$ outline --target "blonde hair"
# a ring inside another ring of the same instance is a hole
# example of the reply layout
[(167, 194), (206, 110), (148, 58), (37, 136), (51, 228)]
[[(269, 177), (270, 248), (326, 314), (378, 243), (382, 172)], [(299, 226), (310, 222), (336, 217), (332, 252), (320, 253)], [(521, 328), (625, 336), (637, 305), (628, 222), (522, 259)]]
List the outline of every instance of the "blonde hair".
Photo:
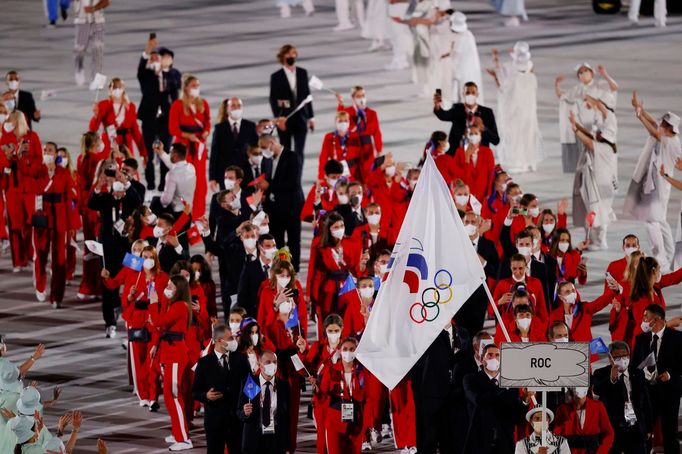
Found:
[(349, 120), (350, 118), (348, 112), (344, 111), (338, 111), (336, 114), (335, 119), (338, 120)]
[(29, 128), (24, 115), (22, 111), (14, 111), (8, 115), (8, 121), (14, 121), (16, 124), (14, 131), (14, 133), (17, 138), (18, 139), (23, 137), (29, 132)]
[(627, 261), (627, 266), (624, 272), (623, 276), (623, 280), (631, 283), (629, 284), (633, 284), (634, 278), (636, 274), (638, 264), (640, 259), (646, 255), (643, 251), (637, 250), (628, 256)]
[(120, 84), (122, 89), (123, 89), (123, 93), (122, 98), (123, 104), (127, 106), (130, 102), (129, 98), (128, 98), (126, 90), (124, 81), (120, 78), (116, 77), (111, 79), (108, 85), (109, 93), (109, 97), (113, 99), (112, 90), (114, 89), (114, 85), (118, 83)]
[(364, 87), (358, 85), (351, 87), (351, 97), (353, 97), (360, 91), (364, 91)]
[(221, 123), (227, 120), (228, 116), (228, 112), (227, 108), (230, 100), (230, 98), (225, 98), (227, 99), (222, 100), (219, 106), (218, 113), (216, 119), (216, 124)]
[(65, 155), (68, 160), (68, 162), (66, 168), (72, 176), (73, 177), (77, 176), (74, 167), (74, 163), (72, 159), (71, 154), (67, 148), (65, 147), (60, 147), (58, 148), (57, 149), (57, 154), (58, 156), (61, 151)]
[[(192, 103), (189, 97), (186, 93), (187, 86), (191, 83), (198, 80), (198, 78), (190, 74), (184, 74), (182, 78), (182, 85), (181, 96), (180, 98), (183, 104), (184, 111), (185, 115), (190, 113), (190, 103)], [(203, 113), (204, 109), (204, 104), (203, 99), (199, 96), (194, 99), (193, 103), (197, 112)]]

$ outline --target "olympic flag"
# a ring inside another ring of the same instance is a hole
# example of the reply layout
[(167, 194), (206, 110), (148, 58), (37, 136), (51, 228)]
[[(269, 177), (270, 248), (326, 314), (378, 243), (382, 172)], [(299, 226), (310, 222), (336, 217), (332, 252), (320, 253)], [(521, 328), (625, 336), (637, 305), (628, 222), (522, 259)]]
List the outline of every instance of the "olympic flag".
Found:
[(430, 155), (428, 155), (419, 178), (385, 274), (357, 351), (358, 360), (387, 387), (392, 390), (414, 365), (469, 297), (486, 280), (483, 267), (464, 228), (447, 186)]

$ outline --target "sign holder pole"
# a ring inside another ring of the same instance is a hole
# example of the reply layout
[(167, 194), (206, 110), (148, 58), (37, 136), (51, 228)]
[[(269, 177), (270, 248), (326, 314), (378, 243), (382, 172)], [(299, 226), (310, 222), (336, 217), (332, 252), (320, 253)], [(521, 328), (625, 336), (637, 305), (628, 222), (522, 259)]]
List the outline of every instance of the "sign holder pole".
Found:
[[(542, 411), (542, 427), (543, 425), (541, 445), (542, 447), (546, 447), (547, 445), (547, 432), (544, 428), (546, 423), (547, 423), (547, 415), (546, 411)], [(542, 394), (542, 400), (544, 408), (547, 409), (547, 391), (543, 389)]]

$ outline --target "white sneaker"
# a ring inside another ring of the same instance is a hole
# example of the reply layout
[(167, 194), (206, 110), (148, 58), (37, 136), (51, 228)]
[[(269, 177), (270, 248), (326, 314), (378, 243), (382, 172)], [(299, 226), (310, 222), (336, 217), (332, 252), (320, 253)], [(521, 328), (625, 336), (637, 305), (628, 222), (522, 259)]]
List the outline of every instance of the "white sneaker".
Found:
[(391, 438), (392, 436), (392, 432), (391, 428), (389, 424), (382, 424), (382, 428), (381, 433), (382, 438)]
[[(139, 406), (142, 407), (148, 407), (149, 405), (149, 401), (147, 400), (140, 400), (139, 402)], [(173, 440), (173, 444), (175, 442), (174, 438)]]
[(169, 444), (175, 444), (176, 442), (176, 440), (173, 435), (168, 435), (170, 436), (165, 437), (164, 441)]
[(356, 27), (352, 24), (340, 24), (333, 28), (333, 31), (337, 32), (338, 31), (344, 31), (352, 29)]
[(52, 302), (51, 304), (53, 309), (61, 309), (62, 307), (61, 302)]
[(75, 81), (77, 86), (83, 86), (85, 83), (85, 74), (83, 69), (81, 69), (76, 71), (75, 76)]
[(14, 272), (12, 273), (19, 273), (19, 272), (23, 271), (22, 267), (14, 267), (12, 271)]
[(410, 454), (410, 451), (408, 447), (405, 447), (401, 449), (400, 453), (403, 454)]
[(35, 293), (36, 297), (39, 302), (44, 302), (46, 299), (46, 292), (41, 292), (36, 290)]
[(3, 238), (0, 249), (1, 247), (2, 252), (5, 252), (10, 247), (10, 243), (9, 240)]
[(184, 442), (179, 442), (172, 445), (169, 448), (170, 451), (177, 451), (188, 450), (193, 448), (192, 441), (188, 440)]
[(409, 447), (409, 454), (417, 454), (417, 452), (418, 452), (416, 447)]
[(115, 338), (116, 336), (116, 327), (114, 326), (110, 326), (106, 328), (105, 332), (106, 338)]
[(96, 295), (92, 295), (84, 294), (79, 292), (78, 294), (77, 292), (77, 298), (82, 301), (91, 301), (97, 299), (97, 297)]
[(362, 448), (360, 449), (364, 452), (365, 451), (370, 451), (372, 450), (372, 446), (369, 442), (365, 441), (362, 444)]
[(504, 26), (509, 27), (519, 27), (520, 25), (520, 21), (518, 17), (517, 16), (513, 16), (508, 19), (504, 21)]
[(370, 432), (370, 440), (372, 444), (378, 444), (381, 442), (382, 438), (378, 431), (375, 429), (371, 429)]

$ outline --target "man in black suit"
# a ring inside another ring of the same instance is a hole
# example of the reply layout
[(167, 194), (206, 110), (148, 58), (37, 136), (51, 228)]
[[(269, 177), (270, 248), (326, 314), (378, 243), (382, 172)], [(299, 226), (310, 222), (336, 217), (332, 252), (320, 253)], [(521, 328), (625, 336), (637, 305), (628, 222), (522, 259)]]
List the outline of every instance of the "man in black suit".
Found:
[[(307, 129), (314, 130), (315, 124), (312, 101), (304, 105), (301, 109), (294, 113), (296, 109), (310, 94), (307, 71), (295, 65), (298, 54), (297, 49), (290, 44), (286, 44), (278, 51), (277, 58), (283, 68), (271, 74), (269, 100), (273, 114), (277, 119), (278, 135), (283, 146), (289, 150), (294, 150), (299, 159), (299, 166), (303, 168), (304, 158), (304, 152)], [(292, 138), (295, 146), (292, 148)], [(285, 118), (291, 114), (290, 119)]]
[(283, 454), (291, 451), (289, 404), (289, 387), (286, 381), (276, 377), (277, 367), (277, 356), (271, 351), (264, 351), (260, 359), (260, 374), (254, 379), (260, 387), (260, 393), (251, 401), (244, 392), (240, 393), (237, 415), (244, 425), (243, 430), (242, 453), (247, 454)]
[[(497, 272), (499, 265), (499, 257), (494, 243), (480, 235), (478, 230), (481, 224), (480, 216), (473, 211), (469, 211), (464, 214), (462, 218), (465, 229), (473, 245), (477, 252), (487, 278), (497, 280)], [(489, 302), (487, 294), (482, 284), (469, 298), (455, 316), (459, 326), (463, 326), (469, 333), (478, 333), (483, 327), (485, 316)]]
[(483, 351), (482, 367), (479, 371), (468, 375), (464, 379), (464, 389), (469, 409), (470, 423), (463, 452), (467, 454), (506, 454), (514, 452), (515, 443), (514, 438), (514, 431), (515, 425), (523, 421), (531, 395), (527, 390), (523, 389), (520, 398), (518, 389), (505, 389), (499, 387), (499, 372), (500, 350), (494, 343), (485, 347)]
[[(249, 147), (244, 158), (236, 164), (244, 171), (244, 176), (241, 185), (242, 189), (249, 195), (259, 189), (267, 189), (267, 183), (272, 171), (272, 159), (265, 158), (262, 153), (262, 151), (257, 145)], [(255, 179), (260, 177), (264, 174), (266, 182), (258, 184), (257, 186), (249, 186)]]
[(146, 191), (146, 187), (140, 182), (135, 178), (138, 174), (138, 169), (139, 165), (137, 159), (133, 158), (129, 158), (122, 161), (121, 172), (124, 174), (128, 181), (137, 193), (141, 202), (144, 202), (145, 198)]
[(226, 116), (225, 120), (215, 125), (212, 141), (209, 164), (209, 177), (211, 190), (215, 192), (223, 178), (224, 171), (231, 165), (241, 165), (246, 159), (246, 154), (249, 147), (256, 145), (258, 138), (255, 123), (249, 120), (243, 119), (243, 102), (238, 98), (234, 97), (225, 101)]
[(461, 416), (455, 399), (457, 386), (454, 379), (458, 367), (468, 362), (470, 367), (472, 357), (469, 335), (463, 328), (457, 326), (449, 321), (446, 326), (413, 367), (409, 373), (411, 380), (414, 397), (416, 416), (417, 451), (421, 453), (435, 453), (438, 448), (442, 452), (451, 453), (455, 448), (456, 439), (453, 435), (453, 429)]
[[(128, 218), (142, 203), (134, 189), (130, 186), (126, 189), (120, 174), (116, 177), (107, 177), (99, 180), (88, 201), (88, 208), (99, 212), (100, 218), (100, 227), (98, 240), (102, 244), (104, 255), (104, 262), (110, 275), (114, 276), (120, 271), (125, 253), (131, 248), (125, 230), (125, 223)], [(116, 337), (116, 318), (114, 310), (120, 306), (119, 289), (111, 290), (102, 288), (102, 311), (107, 337)], [(107, 160), (103, 165), (109, 162), (112, 167), (116, 164)]]
[[(542, 234), (540, 228), (535, 225), (531, 225), (526, 228), (533, 235), (533, 246), (531, 256), (531, 261), (537, 261), (545, 265), (547, 281), (547, 289), (550, 293), (550, 297), (552, 297), (557, 284), (557, 270), (559, 266), (557, 261), (551, 254), (542, 252)], [(551, 300), (547, 300), (548, 310), (555, 308), (558, 304)]]
[(617, 341), (608, 346), (612, 360), (611, 364), (594, 371), (592, 379), (593, 391), (605, 405), (615, 435), (610, 454), (647, 454), (646, 442), (653, 429), (653, 415), (648, 390), (643, 371), (637, 368), (635, 364), (630, 364), (630, 346), (625, 342)]
[(230, 454), (241, 452), (242, 423), (237, 416), (238, 401), (244, 381), (250, 370), (246, 357), (237, 351), (237, 341), (228, 326), (220, 324), (213, 328), (214, 352), (199, 359), (195, 372), (192, 388), (192, 395), (195, 400), (201, 402), (204, 406), (204, 424), (206, 436), (208, 454), (223, 454), (226, 445)]
[(19, 89), (20, 83), (20, 78), (17, 71), (9, 71), (6, 75), (6, 82), (8, 86), (8, 92), (12, 97), (8, 99), (4, 99), (4, 103), (10, 113), (15, 110), (21, 111), (25, 116), (29, 128), (32, 129), (32, 121), (40, 122), (41, 116), (41, 112), (37, 108), (33, 96), (30, 92)]
[(277, 251), (275, 239), (271, 234), (264, 234), (259, 236), (257, 243), (258, 251), (258, 259), (250, 261), (244, 265), (239, 281), (238, 287), (237, 306), (244, 308), (249, 316), (256, 318), (258, 311), (258, 291), (262, 282), (268, 278), (273, 259)]
[(360, 182), (351, 182), (348, 186), (348, 191), (349, 203), (345, 204), (337, 204), (334, 209), (334, 210), (344, 218), (345, 235), (351, 237), (355, 228), (367, 224), (367, 220), (363, 212), (362, 202), (364, 189)]
[(455, 150), (463, 145), (463, 140), (469, 126), (476, 124), (482, 132), (481, 137), (481, 145), (488, 146), (491, 144), (497, 145), (500, 141), (497, 130), (495, 118), (492, 109), (477, 104), (478, 90), (477, 85), (473, 82), (467, 82), (464, 87), (464, 103), (456, 103), (448, 110), (442, 110), (442, 96), (438, 94), (434, 95), (434, 114), (442, 121), (447, 121), (452, 123), (449, 138), (450, 147), (449, 154), (454, 155)]
[[(144, 143), (149, 155), (145, 171), (145, 177), (148, 189), (152, 190), (156, 189), (154, 163), (153, 144), (157, 139), (163, 143), (163, 149), (170, 149), (171, 136), (168, 130), (168, 118), (171, 104), (177, 99), (181, 85), (181, 73), (173, 67), (174, 52), (166, 48), (156, 48), (158, 41), (154, 38), (148, 40), (146, 48), (138, 64), (137, 77), (139, 82), (142, 95), (138, 110), (138, 117), (142, 123), (142, 131)], [(165, 183), (165, 176), (168, 170), (164, 163), (160, 161), (160, 174), (159, 191), (163, 191)]]
[(510, 238), (510, 225), (503, 225), (500, 235), (500, 240), (503, 247), (505, 258), (500, 264), (498, 272), (498, 281), (512, 276), (510, 262), (511, 257), (517, 253), (523, 255), (530, 269), (530, 275), (540, 280), (542, 284), (546, 302), (548, 306), (552, 304), (554, 288), (549, 289), (549, 275), (547, 267), (545, 264), (535, 259), (532, 254), (533, 244), (533, 234), (528, 230), (523, 230), (517, 234), (515, 244), (512, 244)]
[(189, 248), (181, 245), (176, 232), (172, 230), (175, 220), (171, 214), (167, 213), (161, 213), (158, 217), (156, 226), (160, 229), (161, 233), (155, 245), (159, 261), (161, 268), (164, 272), (169, 273), (174, 264), (179, 260), (189, 259)]
[(301, 185), (301, 167), (298, 155), (285, 148), (272, 135), (260, 137), (259, 144), (266, 158), (272, 158), (273, 163), (264, 208), (270, 219), (270, 231), (280, 248), (287, 245), (292, 255), (292, 264), (297, 271), (299, 269), (300, 257), (301, 225), (300, 215), (304, 202), (304, 197)]
[(660, 419), (665, 454), (680, 454), (679, 441), (677, 436), (679, 407), (682, 394), (682, 333), (666, 326), (665, 311), (661, 306), (653, 304), (648, 306), (644, 312), (642, 324), (643, 333), (638, 335), (636, 339), (632, 361), (634, 366), (638, 367), (645, 362), (643, 372), (647, 382), (653, 409), (653, 414)]

